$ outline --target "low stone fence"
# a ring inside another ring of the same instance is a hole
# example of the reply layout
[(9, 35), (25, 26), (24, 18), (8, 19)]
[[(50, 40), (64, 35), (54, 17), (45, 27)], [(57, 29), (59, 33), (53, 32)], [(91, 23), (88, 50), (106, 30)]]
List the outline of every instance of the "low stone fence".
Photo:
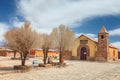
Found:
[(72, 52), (70, 51), (64, 51), (63, 54), (63, 58), (66, 60), (71, 60), (72, 54)]

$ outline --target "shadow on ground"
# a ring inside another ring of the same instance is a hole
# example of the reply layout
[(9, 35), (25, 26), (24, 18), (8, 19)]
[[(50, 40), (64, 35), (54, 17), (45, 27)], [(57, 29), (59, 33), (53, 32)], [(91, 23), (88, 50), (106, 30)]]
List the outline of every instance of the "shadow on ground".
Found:
[(0, 67), (0, 75), (1, 75), (14, 72), (15, 70), (14, 71), (13, 67)]

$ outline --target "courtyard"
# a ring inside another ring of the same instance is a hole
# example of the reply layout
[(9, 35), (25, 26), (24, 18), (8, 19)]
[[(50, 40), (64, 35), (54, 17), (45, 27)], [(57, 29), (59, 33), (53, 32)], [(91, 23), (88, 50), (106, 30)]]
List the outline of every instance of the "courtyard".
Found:
[[(120, 80), (120, 62), (109, 63), (97, 62), (81, 61), (70, 61), (66, 60), (65, 62), (66, 62), (68, 66), (64, 67), (56, 67), (44, 68), (40, 68), (34, 69), (28, 72), (22, 73), (13, 72), (12, 67), (14, 65), (18, 65), (20, 64), (20, 60), (11, 60), (8, 58), (0, 58), (0, 80)], [(34, 60), (38, 60), (38, 62), (42, 62), (42, 59), (40, 58), (32, 58), (26, 61), (27, 65), (32, 65), (32, 61)], [(8, 70), (4, 69), (1, 68), (5, 67), (9, 68)], [(1, 73), (6, 73), (4, 74)]]

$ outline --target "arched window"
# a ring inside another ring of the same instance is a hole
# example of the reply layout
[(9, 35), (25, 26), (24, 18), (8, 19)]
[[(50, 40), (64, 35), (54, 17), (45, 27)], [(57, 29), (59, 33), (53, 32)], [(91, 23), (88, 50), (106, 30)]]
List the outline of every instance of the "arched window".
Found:
[(104, 35), (101, 35), (101, 39), (105, 38), (104, 37)]

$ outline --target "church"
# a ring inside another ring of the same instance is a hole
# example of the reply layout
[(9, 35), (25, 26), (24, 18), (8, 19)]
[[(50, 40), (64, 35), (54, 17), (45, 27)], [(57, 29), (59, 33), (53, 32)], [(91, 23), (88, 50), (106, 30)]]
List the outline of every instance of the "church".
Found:
[(91, 38), (90, 38), (87, 36), (83, 34), (79, 36), (79, 37), (75, 39), (75, 41), (73, 45), (72, 52), (72, 59), (75, 60), (80, 60), (95, 61), (100, 61), (109, 62), (118, 60), (118, 48), (115, 47), (110, 44), (109, 43), (109, 34), (104, 26), (103, 25), (101, 29), (98, 33), (98, 39), (97, 41)]

